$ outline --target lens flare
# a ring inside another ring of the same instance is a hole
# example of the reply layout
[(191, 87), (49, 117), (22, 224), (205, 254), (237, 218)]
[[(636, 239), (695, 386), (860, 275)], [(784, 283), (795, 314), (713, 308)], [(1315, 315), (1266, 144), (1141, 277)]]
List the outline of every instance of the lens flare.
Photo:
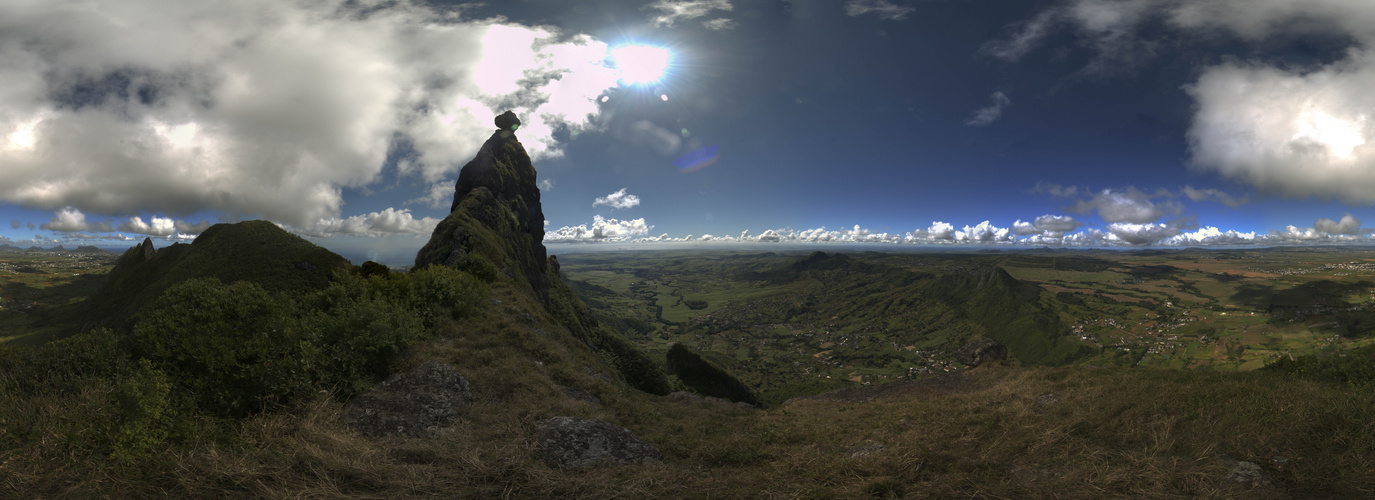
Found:
[(609, 55), (619, 73), (621, 82), (630, 85), (651, 83), (659, 81), (669, 66), (671, 55), (669, 51), (665, 48), (640, 45), (625, 45), (610, 50)]
[(718, 152), (719, 145), (711, 145), (685, 154), (674, 161), (673, 165), (677, 167), (681, 173), (692, 173), (702, 169), (715, 163), (721, 158)]

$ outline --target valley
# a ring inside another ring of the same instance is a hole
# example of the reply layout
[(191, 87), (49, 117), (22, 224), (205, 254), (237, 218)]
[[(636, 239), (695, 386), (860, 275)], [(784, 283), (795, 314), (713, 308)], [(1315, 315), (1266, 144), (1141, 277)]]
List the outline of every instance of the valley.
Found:
[[(771, 404), (823, 389), (924, 377), (960, 369), (953, 353), (973, 337), (1047, 337), (1037, 344), (1010, 351), (1023, 364), (1162, 367), (1186, 369), (1253, 370), (1275, 360), (1368, 344), (1375, 329), (1375, 251), (1319, 247), (1233, 250), (1127, 251), (1025, 251), (950, 253), (878, 252), (830, 249), (833, 253), (785, 252), (595, 252), (560, 255), (566, 277), (594, 310), (642, 348), (658, 352), (679, 341), (733, 372)], [(953, 290), (947, 277), (995, 267), (1031, 289), (1018, 291), (1021, 300), (987, 300), (976, 287), (963, 296), (941, 297)], [(1034, 316), (1036, 321), (1015, 323), (1015, 316)]]

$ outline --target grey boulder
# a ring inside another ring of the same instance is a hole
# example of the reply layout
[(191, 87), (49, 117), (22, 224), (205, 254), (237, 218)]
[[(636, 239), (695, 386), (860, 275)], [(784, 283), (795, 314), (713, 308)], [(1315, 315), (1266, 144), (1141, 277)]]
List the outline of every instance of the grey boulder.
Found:
[(460, 410), (472, 400), (470, 385), (452, 365), (438, 361), (428, 361), (403, 374), (397, 374), (370, 390), (355, 397), (346, 408), (345, 421), (360, 434), (372, 437), (396, 436), (411, 437), (426, 437), (457, 420)]
[(661, 463), (664, 459), (657, 448), (640, 440), (630, 430), (604, 421), (571, 417), (554, 417), (538, 422), (536, 426), (538, 445), (537, 453), (550, 467), (563, 468), (575, 468), (608, 465)]

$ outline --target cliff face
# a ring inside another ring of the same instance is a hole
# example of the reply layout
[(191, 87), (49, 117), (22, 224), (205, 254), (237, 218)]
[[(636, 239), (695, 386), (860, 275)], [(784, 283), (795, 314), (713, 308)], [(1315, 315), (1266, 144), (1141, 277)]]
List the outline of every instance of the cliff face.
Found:
[[(536, 173), (529, 157), (512, 130), (502, 129), (493, 133), (473, 160), (464, 166), (457, 181), (450, 215), (439, 224), (428, 243), (417, 254), (415, 266), (442, 265), (467, 269), (475, 265), (468, 254), (478, 252), (507, 275), (524, 281), (541, 300), (547, 303), (549, 286), (547, 252), (542, 242), (544, 217), (540, 201), (540, 192), (536, 184)], [(487, 232), (498, 241), (481, 241)]]

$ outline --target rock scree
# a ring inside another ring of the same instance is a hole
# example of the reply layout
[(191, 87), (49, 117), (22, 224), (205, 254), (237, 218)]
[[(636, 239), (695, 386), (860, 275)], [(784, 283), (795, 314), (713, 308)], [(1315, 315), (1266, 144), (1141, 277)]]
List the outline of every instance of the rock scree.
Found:
[(609, 465), (663, 463), (663, 457), (656, 447), (642, 441), (627, 429), (605, 421), (562, 416), (541, 420), (536, 426), (538, 444), (537, 453), (551, 468), (576, 468)]
[(360, 434), (372, 437), (396, 436), (411, 437), (425, 437), (457, 420), (460, 410), (472, 400), (470, 384), (451, 364), (433, 360), (422, 364), (403, 374), (397, 374), (370, 390), (355, 397), (346, 408), (345, 421)]

